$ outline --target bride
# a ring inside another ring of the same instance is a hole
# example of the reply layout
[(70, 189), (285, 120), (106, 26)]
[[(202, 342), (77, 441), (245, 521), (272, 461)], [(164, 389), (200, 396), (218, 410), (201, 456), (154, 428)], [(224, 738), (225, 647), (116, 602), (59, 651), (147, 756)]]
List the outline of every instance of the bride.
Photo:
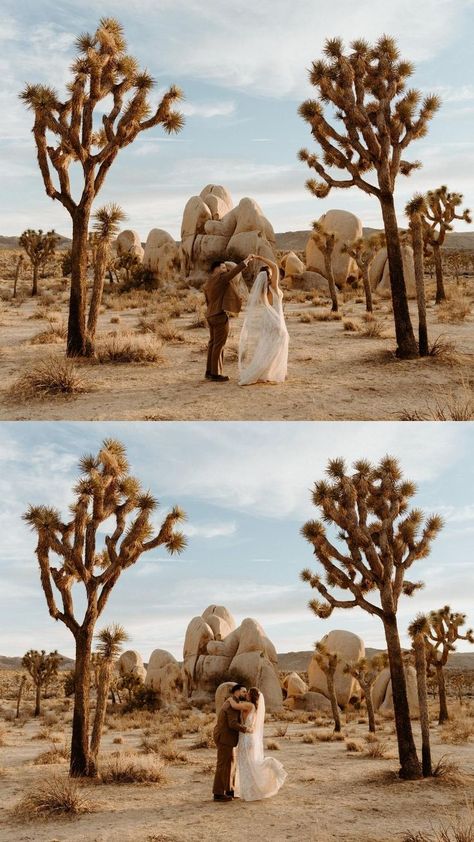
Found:
[(265, 758), (263, 742), (265, 715), (265, 702), (263, 694), (256, 688), (252, 686), (247, 693), (248, 701), (238, 702), (231, 696), (229, 700), (232, 707), (241, 711), (242, 717), (250, 732), (239, 734), (235, 782), (235, 792), (242, 800), (253, 801), (271, 797), (277, 793), (285, 781), (287, 774), (280, 762), (272, 757)]
[(279, 270), (277, 264), (272, 261), (257, 255), (249, 255), (265, 264), (255, 279), (249, 298), (239, 344), (239, 385), (248, 385), (260, 382), (283, 382), (287, 374), (288, 351), (289, 339), (283, 311), (283, 294), (279, 285)]

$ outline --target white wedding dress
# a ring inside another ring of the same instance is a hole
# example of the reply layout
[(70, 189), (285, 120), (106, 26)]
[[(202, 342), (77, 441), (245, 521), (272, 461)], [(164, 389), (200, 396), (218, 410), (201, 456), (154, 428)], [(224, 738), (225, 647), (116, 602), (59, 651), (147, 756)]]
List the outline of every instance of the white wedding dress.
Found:
[(286, 378), (287, 373), (289, 338), (283, 311), (283, 294), (279, 287), (273, 292), (273, 303), (270, 304), (267, 293), (268, 280), (266, 272), (260, 272), (253, 285), (249, 298), (239, 343), (239, 385), (248, 385), (260, 382), (283, 382)]
[(240, 733), (237, 750), (235, 785), (235, 794), (245, 801), (253, 801), (271, 797), (277, 793), (285, 781), (287, 774), (280, 762), (272, 757), (265, 758), (263, 740), (264, 735), (265, 705), (263, 694), (260, 694), (257, 710), (250, 711), (245, 723), (248, 727), (254, 725), (254, 730), (249, 733)]

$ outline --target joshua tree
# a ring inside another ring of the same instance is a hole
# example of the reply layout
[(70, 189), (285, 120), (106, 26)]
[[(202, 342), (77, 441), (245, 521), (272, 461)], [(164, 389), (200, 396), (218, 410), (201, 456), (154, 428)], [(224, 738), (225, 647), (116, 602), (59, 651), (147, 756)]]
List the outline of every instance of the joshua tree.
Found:
[(326, 275), (328, 281), (329, 291), (332, 302), (332, 312), (338, 312), (338, 306), (337, 291), (334, 276), (332, 262), (333, 254), (336, 242), (336, 234), (332, 232), (327, 232), (321, 223), (315, 221), (313, 224), (313, 231), (311, 237), (314, 241), (316, 245), (323, 255)]
[[(301, 533), (313, 547), (315, 556), (323, 567), (326, 582), (307, 568), (300, 576), (324, 598), (310, 601), (310, 607), (318, 617), (328, 618), (335, 608), (351, 609), (357, 606), (382, 620), (386, 639), (391, 678), (401, 777), (415, 779), (422, 776), (413, 737), (407, 695), (406, 682), (397, 621), (398, 602), (402, 595), (411, 596), (423, 585), (405, 579), (408, 571), (416, 560), (428, 556), (432, 542), (443, 525), (440, 516), (430, 516), (425, 522), (419, 509), (409, 510), (409, 502), (417, 490), (412, 482), (404, 480), (397, 459), (387, 456), (376, 466), (364, 459), (354, 463), (354, 473), (349, 476), (343, 459), (331, 459), (326, 472), (331, 480), (315, 482), (312, 501), (322, 512), (323, 521), (340, 529), (337, 541), (329, 541), (324, 523), (318, 520), (306, 522)], [(352, 599), (342, 599), (331, 592), (335, 588), (350, 592)], [(379, 599), (372, 601), (367, 596), (372, 591), (379, 591)]]
[(335, 690), (334, 678), (336, 669), (341, 660), (339, 653), (335, 652), (331, 653), (321, 641), (315, 644), (315, 652), (313, 656), (324, 674), (326, 678), (330, 702), (331, 702), (332, 713), (334, 721), (334, 729), (335, 733), (339, 733), (341, 729), (340, 713)]
[[(74, 488), (75, 499), (69, 520), (62, 521), (59, 511), (46, 505), (30, 506), (24, 517), (38, 535), (36, 553), (39, 564), (41, 581), (50, 615), (65, 624), (75, 638), (75, 686), (70, 771), (73, 776), (89, 776), (89, 727), (91, 648), (95, 625), (106, 605), (113, 588), (122, 573), (137, 562), (143, 553), (164, 545), (170, 554), (181, 552), (186, 544), (183, 534), (174, 528), (185, 516), (179, 508), (174, 508), (165, 518), (156, 535), (151, 521), (158, 502), (150, 493), (143, 491), (138, 480), (130, 475), (124, 445), (107, 438), (96, 456), (86, 455), (80, 461), (81, 477)], [(81, 582), (85, 591), (85, 609), (82, 619), (76, 616), (72, 587)], [(102, 524), (113, 521), (104, 538), (105, 546), (99, 544)], [(62, 607), (57, 607), (57, 594), (61, 597)], [(52, 554), (58, 558), (58, 564), (53, 564)]]
[(437, 611), (431, 611), (427, 618), (428, 627), (425, 637), (429, 665), (435, 667), (439, 698), (439, 724), (446, 722), (449, 718), (444, 672), (444, 668), (447, 662), (450, 653), (455, 650), (456, 641), (464, 640), (474, 644), (474, 631), (470, 628), (463, 635), (460, 628), (465, 625), (467, 615), (457, 612), (452, 612), (451, 608), (447, 605)]
[[(66, 99), (61, 101), (55, 89), (41, 84), (28, 84), (19, 96), (34, 113), (33, 132), (38, 155), (38, 161), (47, 195), (63, 204), (72, 218), (71, 285), (67, 349), (68, 356), (87, 355), (86, 311), (87, 237), (92, 204), (120, 150), (133, 142), (142, 131), (161, 125), (167, 133), (177, 132), (183, 127), (183, 116), (172, 108), (182, 97), (180, 90), (173, 85), (163, 96), (156, 110), (152, 111), (147, 96), (156, 83), (148, 72), (140, 70), (136, 60), (127, 53), (122, 27), (116, 19), (103, 17), (94, 35), (81, 33), (76, 42), (78, 54), (72, 66), (72, 75)], [(76, 201), (72, 196), (69, 173), (71, 163), (77, 163), (82, 173), (82, 193)], [(100, 124), (94, 122), (96, 108), (100, 114), (105, 107)], [(54, 184), (51, 165), (57, 174), (58, 186)]]
[(362, 658), (355, 662), (347, 663), (344, 668), (344, 672), (353, 676), (359, 684), (365, 696), (368, 718), (369, 728), (369, 732), (375, 733), (376, 729), (372, 693), (372, 689), (377, 677), (382, 669), (387, 666), (387, 659), (385, 655), (381, 654), (373, 657), (369, 660)]
[[(32, 266), (33, 274), (32, 288), (31, 295), (36, 296), (38, 292), (38, 276), (39, 270), (54, 253), (59, 240), (54, 230), (44, 233), (41, 229), (37, 231), (32, 229), (28, 229), (21, 234), (19, 239), (19, 243), (24, 249), (28, 256)], [(15, 294), (16, 292), (16, 281), (15, 283)]]
[(124, 212), (117, 204), (112, 203), (99, 208), (94, 215), (94, 278), (93, 287), (87, 322), (87, 351), (89, 355), (93, 354), (95, 336), (99, 311), (102, 299), (105, 277), (110, 257), (110, 245), (113, 239), (117, 236), (120, 223), (125, 220), (126, 216)]
[(415, 194), (412, 200), (408, 202), (405, 208), (405, 213), (409, 220), (409, 225), (414, 256), (415, 278), (419, 324), (419, 350), (420, 356), (427, 356), (429, 352), (426, 313), (426, 307), (424, 281), (424, 244), (423, 235), (424, 221), (423, 221), (426, 205), (424, 197), (420, 194)]
[(417, 679), (417, 685), (422, 743), (422, 769), (424, 777), (428, 777), (432, 776), (432, 767), (430, 743), (429, 713), (427, 683), (427, 665), (425, 637), (429, 629), (428, 621), (425, 615), (419, 614), (408, 627), (408, 632), (412, 640), (412, 644), (414, 652), (415, 664)]
[(16, 711), (16, 718), (18, 719), (20, 715), (20, 708), (23, 691), (27, 682), (27, 675), (23, 675), (19, 677), (18, 684), (17, 702)]
[[(303, 148), (298, 156), (315, 170), (321, 180), (310, 179), (307, 183), (309, 190), (319, 198), (325, 198), (333, 188), (349, 188), (355, 185), (366, 193), (376, 196), (380, 203), (386, 236), (398, 356), (409, 359), (418, 355), (409, 312), (394, 197), (396, 179), (399, 174), (408, 176), (421, 162), (410, 162), (402, 158), (409, 144), (427, 133), (428, 124), (441, 104), (437, 96), (426, 96), (420, 106), (421, 93), (412, 89), (405, 90), (407, 81), (413, 73), (413, 64), (401, 59), (394, 39), (383, 35), (373, 47), (363, 40), (356, 40), (351, 45), (351, 52), (346, 53), (341, 38), (327, 39), (324, 51), (326, 59), (313, 62), (309, 80), (317, 90), (318, 99), (305, 101), (299, 108), (299, 114), (309, 123), (313, 137), (322, 149), (323, 160)], [(336, 108), (336, 118), (343, 124), (339, 130), (325, 114), (324, 106), (330, 103)], [(346, 171), (349, 177), (343, 179), (330, 173), (335, 170)], [(374, 171), (374, 180), (369, 180), (365, 175)]]
[(14, 282), (12, 298), (16, 298), (17, 294), (17, 290), (18, 282), (24, 261), (24, 255), (20, 254), (18, 258), (17, 263), (15, 270)]
[(45, 651), (30, 650), (22, 657), (22, 665), (27, 670), (31, 677), (36, 690), (34, 717), (39, 716), (41, 711), (41, 692), (44, 685), (47, 685), (51, 678), (57, 675), (59, 665), (63, 659), (57, 651), (52, 652), (47, 655)]
[(436, 280), (436, 304), (446, 299), (443, 278), (443, 273), (441, 249), (445, 241), (446, 233), (452, 231), (452, 221), (461, 220), (471, 224), (472, 220), (470, 211), (466, 209), (458, 212), (463, 200), (463, 194), (449, 192), (447, 187), (443, 185), (439, 188), (426, 194), (424, 212), (424, 234), (433, 251)]
[(143, 683), (140, 677), (133, 673), (125, 673), (119, 680), (118, 685), (118, 689), (122, 689), (127, 691), (128, 695), (129, 706), (133, 705), (132, 704), (133, 698), (136, 693), (143, 687)]
[(355, 260), (362, 275), (366, 304), (366, 311), (372, 313), (373, 309), (372, 293), (369, 278), (369, 273), (372, 262), (377, 252), (385, 246), (385, 237), (379, 234), (375, 234), (366, 239), (362, 237), (355, 240), (351, 243), (345, 243), (342, 249), (342, 251), (348, 254)]
[(98, 642), (97, 651), (100, 658), (100, 665), (95, 716), (92, 730), (90, 752), (90, 775), (97, 775), (97, 762), (102, 732), (105, 720), (106, 708), (114, 665), (124, 642), (129, 639), (124, 628), (118, 624), (102, 629), (97, 636)]

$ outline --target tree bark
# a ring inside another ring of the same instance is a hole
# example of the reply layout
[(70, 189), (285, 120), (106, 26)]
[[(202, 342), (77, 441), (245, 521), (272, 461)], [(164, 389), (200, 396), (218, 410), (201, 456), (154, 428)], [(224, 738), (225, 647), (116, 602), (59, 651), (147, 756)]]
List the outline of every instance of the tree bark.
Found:
[(88, 229), (89, 213), (81, 207), (75, 211), (73, 218), (73, 233), (71, 251), (71, 285), (69, 307), (67, 350), (67, 357), (85, 356), (87, 342), (86, 319), (87, 267)]
[(417, 677), (417, 685), (419, 705), (421, 734), (422, 738), (422, 771), (424, 777), (432, 777), (432, 765), (430, 745), (429, 713), (426, 674), (427, 676), (427, 669), (425, 647), (423, 636), (416, 636), (413, 642), (415, 655), (415, 665)]
[(436, 674), (438, 687), (439, 701), (439, 725), (449, 720), (449, 715), (447, 705), (446, 687), (445, 684), (444, 672), (442, 664), (436, 664)]
[(424, 283), (423, 239), (422, 226), (421, 219), (419, 217), (412, 219), (411, 229), (411, 233), (414, 255), (415, 277), (418, 313), (419, 350), (420, 356), (427, 356), (429, 352), (426, 313), (426, 307)]
[(105, 662), (101, 667), (99, 675), (99, 679), (97, 691), (96, 707), (91, 739), (89, 765), (89, 777), (96, 777), (98, 773), (97, 761), (101, 738), (104, 724), (111, 677), (112, 663)]
[(17, 286), (19, 278), (21, 268), (23, 261), (22, 257), (20, 256), (17, 262), (17, 264), (15, 272), (14, 282), (13, 293), (12, 297), (16, 299), (17, 293)]
[(17, 699), (16, 716), (17, 720), (19, 718), (20, 714), (20, 707), (23, 690), (26, 680), (25, 678), (22, 678), (20, 682)]
[(38, 264), (34, 263), (33, 266), (33, 276), (32, 287), (31, 296), (33, 297), (37, 295), (38, 293)]
[(366, 304), (366, 311), (372, 313), (373, 309), (372, 292), (369, 279), (369, 271), (368, 266), (364, 266), (362, 270), (364, 290), (365, 294)]
[(336, 697), (334, 683), (334, 679), (333, 675), (327, 674), (327, 682), (333, 716), (335, 725), (334, 730), (335, 733), (339, 733), (341, 730), (341, 725), (339, 709)]
[(40, 715), (41, 709), (40, 711), (41, 705), (41, 684), (37, 682), (36, 686), (35, 691), (35, 703), (34, 716), (37, 717)]
[(391, 617), (384, 618), (384, 626), (390, 669), (394, 711), (399, 757), (401, 766), (399, 774), (401, 778), (415, 780), (422, 777), (422, 772), (416, 750), (413, 735), (408, 702), (405, 675), (396, 617), (394, 613)]
[(94, 353), (94, 344), (98, 318), (103, 293), (107, 262), (107, 247), (105, 243), (99, 243), (97, 248), (96, 259), (94, 270), (94, 281), (87, 323), (87, 355), (92, 356)]
[(443, 272), (440, 246), (435, 242), (433, 245), (433, 252), (436, 277), (436, 297), (435, 302), (436, 304), (440, 303), (446, 299), (445, 288), (444, 290)]
[(376, 732), (375, 719), (373, 703), (372, 694), (372, 685), (366, 685), (361, 688), (364, 690), (368, 717), (369, 728), (369, 732), (374, 733)]
[(381, 200), (381, 206), (386, 236), (387, 256), (388, 256), (391, 290), (397, 345), (397, 356), (403, 359), (413, 359), (419, 356), (409, 311), (403, 268), (403, 264), (398, 227), (392, 193), (386, 193)]
[(81, 630), (77, 633), (76, 642), (75, 680), (71, 749), (70, 776), (75, 777), (87, 777), (89, 773), (89, 723), (90, 701), (90, 667), (92, 639), (92, 633)]
[(337, 292), (332, 265), (332, 255), (328, 255), (325, 251), (324, 255), (324, 259), (329, 289), (330, 296), (332, 301), (332, 305), (331, 312), (338, 312), (338, 303)]

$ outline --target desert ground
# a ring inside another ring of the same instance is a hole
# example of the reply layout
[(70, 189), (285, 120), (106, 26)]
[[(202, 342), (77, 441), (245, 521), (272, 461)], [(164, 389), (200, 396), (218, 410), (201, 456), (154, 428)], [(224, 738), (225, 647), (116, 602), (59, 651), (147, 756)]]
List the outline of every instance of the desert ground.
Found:
[[(11, 268), (16, 257), (4, 250), (0, 258), (0, 401), (1, 420), (351, 420), (467, 420), (473, 417), (472, 384), (474, 377), (474, 282), (472, 278), (447, 278), (448, 302), (435, 306), (433, 281), (427, 277), (428, 322), (432, 356), (413, 361), (398, 361), (394, 355), (394, 328), (390, 301), (376, 298), (373, 317), (368, 320), (361, 291), (347, 290), (340, 294), (341, 308), (335, 319), (330, 312), (330, 301), (320, 294), (287, 289), (284, 294), (290, 345), (288, 380), (282, 385), (263, 384), (247, 387), (238, 387), (237, 352), (242, 316), (232, 320), (231, 335), (227, 345), (225, 369), (231, 382), (219, 385), (204, 380), (207, 331), (204, 320), (203, 293), (180, 286), (170, 291), (134, 289), (120, 293), (116, 284), (106, 286), (98, 330), (98, 360), (72, 363), (62, 376), (75, 380), (73, 394), (39, 398), (27, 380), (38, 364), (54, 369), (64, 360), (69, 280), (54, 276), (40, 279), (40, 296), (29, 297), (29, 277), (22, 279), (16, 299), (12, 298)], [(416, 302), (409, 305), (416, 326)]]
[[(442, 758), (447, 770), (441, 777), (412, 783), (399, 780), (393, 720), (377, 717), (377, 734), (369, 738), (364, 710), (344, 713), (342, 732), (336, 740), (330, 720), (323, 715), (287, 711), (277, 718), (269, 713), (265, 729), (266, 752), (280, 759), (289, 777), (277, 796), (264, 802), (214, 804), (211, 793), (215, 753), (210, 736), (214, 719), (213, 712), (190, 707), (188, 703), (156, 712), (138, 711), (125, 713), (110, 706), (102, 745), (101, 770), (112, 760), (120, 769), (130, 764), (155, 771), (158, 781), (139, 783), (80, 783), (78, 787), (80, 797), (88, 802), (88, 812), (69, 818), (35, 819), (28, 807), (17, 805), (40, 784), (50, 787), (51, 777), (65, 781), (72, 700), (59, 695), (44, 700), (41, 718), (33, 720), (30, 697), (23, 705), (19, 719), (15, 718), (14, 694), (4, 688), (15, 686), (15, 673), (2, 669), (0, 776), (0, 842), (35, 840), (39, 842), (106, 842), (113, 840), (140, 842), (197, 842), (232, 838), (255, 839), (362, 842), (423, 842), (434, 839), (442, 826), (464, 828), (473, 822), (474, 744), (474, 703), (450, 701), (451, 722), (437, 726), (433, 701), (432, 752), (435, 762)], [(468, 840), (473, 836), (449, 836), (442, 839)], [(415, 739), (420, 742), (419, 725), (414, 723)]]

